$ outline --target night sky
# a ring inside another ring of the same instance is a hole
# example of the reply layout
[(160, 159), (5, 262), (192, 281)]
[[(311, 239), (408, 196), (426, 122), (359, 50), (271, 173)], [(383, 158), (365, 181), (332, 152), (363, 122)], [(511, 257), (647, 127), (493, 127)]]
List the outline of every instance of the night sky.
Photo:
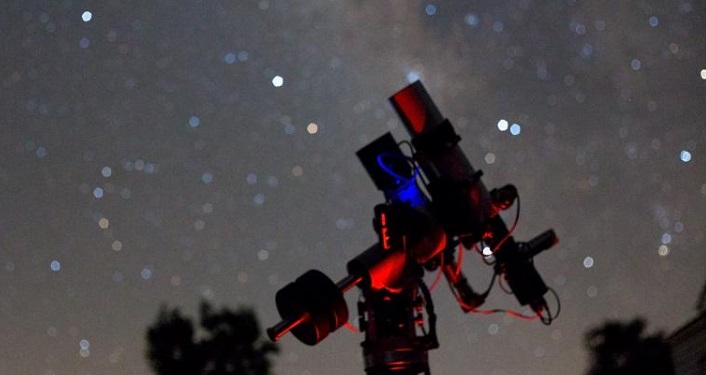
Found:
[[(695, 304), (706, 277), (706, 4), (698, 1), (352, 1), (259, 1), (8, 0), (0, 17), (0, 374), (77, 375), (151, 374), (144, 356), (144, 333), (164, 302), (194, 317), (201, 299), (219, 306), (255, 308), (263, 328), (279, 321), (273, 297), (278, 289), (312, 267), (337, 280), (345, 276), (345, 263), (377, 240), (371, 224), (374, 206), (384, 201), (354, 154), (358, 149), (389, 130), (400, 140), (409, 138), (386, 98), (420, 78), (442, 112), (457, 128), (465, 154), (490, 188), (512, 183), (519, 189), (522, 205), (515, 239), (527, 240), (552, 227), (562, 242), (536, 258), (535, 266), (561, 299), (562, 314), (551, 326), (495, 315), (464, 314), (445, 286), (434, 291), (441, 347), (430, 352), (432, 374), (583, 374), (588, 358), (582, 342), (584, 331), (608, 319), (647, 318), (651, 329), (671, 331), (695, 316)], [(363, 337), (343, 328), (312, 348), (287, 335), (276, 363), (275, 375), (351, 375), (364, 373), (359, 344)], [(462, 266), (476, 289), (483, 290), (493, 274), (477, 254), (467, 253)], [(497, 287), (484, 307), (527, 311)], [(357, 289), (346, 294), (354, 317)], [(513, 209), (502, 215), (511, 223)]]

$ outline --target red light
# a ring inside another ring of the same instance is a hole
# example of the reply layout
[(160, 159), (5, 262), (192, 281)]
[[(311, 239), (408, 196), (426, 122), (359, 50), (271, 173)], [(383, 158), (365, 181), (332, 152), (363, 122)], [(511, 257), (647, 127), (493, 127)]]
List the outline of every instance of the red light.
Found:
[(415, 88), (413, 86), (409, 86), (404, 89), (393, 96), (393, 99), (404, 114), (408, 121), (414, 134), (421, 134), (424, 129), (426, 121), (426, 107), (422, 104), (420, 99), (416, 94)]
[(389, 250), (391, 249), (390, 238), (386, 224), (386, 215), (383, 211), (380, 216), (381, 226), (381, 238), (382, 246), (384, 250)]

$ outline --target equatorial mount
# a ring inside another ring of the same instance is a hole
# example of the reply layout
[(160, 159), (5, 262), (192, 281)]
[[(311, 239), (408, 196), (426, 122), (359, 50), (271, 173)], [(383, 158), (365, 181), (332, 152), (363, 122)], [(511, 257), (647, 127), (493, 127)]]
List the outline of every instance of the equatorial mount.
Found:
[[(266, 331), (274, 342), (289, 332), (306, 345), (314, 345), (348, 322), (350, 316), (343, 294), (357, 286), (363, 294), (358, 304), (358, 324), (366, 339), (362, 343), (365, 370), (368, 375), (406, 375), (429, 374), (428, 350), (437, 348), (436, 317), (430, 292), (423, 280), (424, 273), (438, 270), (444, 275), (463, 312), (492, 313), (506, 310), (480, 310), (497, 277), (505, 281), (521, 305), (528, 305), (543, 323), (550, 324), (557, 314), (552, 315), (544, 296), (549, 290), (534, 266), (533, 257), (559, 242), (551, 228), (528, 242), (516, 242), (512, 235), (519, 216), (519, 193), (512, 184), (488, 191), (481, 180), (482, 172), (473, 168), (458, 145), (461, 139), (447, 119), (443, 118), (421, 83), (417, 81), (392, 96), (390, 101), (410, 134), (412, 155), (406, 156), (389, 132), (357, 151), (357, 155), (375, 184), (385, 195), (385, 203), (374, 208), (373, 226), (379, 241), (347, 263), (348, 275), (336, 283), (320, 271), (310, 270), (278, 291), (275, 298), (278, 311), (283, 320)], [(493, 266), (494, 274), (489, 288), (483, 293), (475, 292), (461, 270), (462, 251), (481, 248), (485, 262)], [(515, 223), (509, 230), (498, 213), (514, 205), (518, 208)], [(519, 317), (532, 318), (516, 313), (512, 314)]]

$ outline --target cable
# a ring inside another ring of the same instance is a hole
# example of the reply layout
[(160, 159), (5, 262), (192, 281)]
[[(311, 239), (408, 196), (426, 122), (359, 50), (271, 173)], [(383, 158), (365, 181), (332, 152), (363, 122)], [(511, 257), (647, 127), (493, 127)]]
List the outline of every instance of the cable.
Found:
[(554, 289), (550, 287), (549, 290), (554, 296), (557, 302), (557, 310), (555, 314), (552, 318), (552, 319), (556, 319), (559, 315), (561, 311), (561, 304), (560, 299), (558, 295)]
[(482, 293), (483, 298), (484, 297), (487, 297), (492, 289), (494, 285), (496, 279), (498, 275), (497, 272), (494, 271), (494, 272), (488, 287), (484, 293)]
[(454, 276), (456, 280), (458, 278), (461, 271), (461, 267), (463, 259), (463, 250), (464, 250), (461, 243), (459, 243), (458, 246), (458, 253), (456, 269), (454, 271)]
[(556, 314), (552, 315), (546, 300), (543, 305), (543, 310), (547, 310), (547, 316), (545, 317), (540, 315), (542, 322), (546, 325), (550, 325), (554, 319), (558, 317), (561, 311), (561, 305), (560, 300), (556, 291), (552, 288), (547, 288), (554, 296), (557, 302), (557, 307)]
[(516, 212), (514, 223), (508, 232), (495, 246), (492, 250), (491, 254), (493, 254), (497, 251), (499, 250), (502, 245), (513, 233), (516, 228), (519, 221), (520, 213), (520, 197), (518, 192), (516, 199), (516, 205), (517, 203)]
[(436, 325), (437, 317), (435, 313), (434, 305), (431, 296), (431, 294), (423, 280), (418, 284), (424, 299), (428, 317), (429, 331), (427, 335), (429, 339), (429, 343), (428, 344), (430, 348), (436, 348), (439, 346), (437, 334), (436, 329)]
[[(410, 162), (415, 170), (420, 171), (422, 170), (421, 167), (415, 158), (417, 154), (416, 150), (413, 144), (406, 140), (398, 142), (397, 146), (401, 149), (400, 145), (404, 145), (408, 146), (411, 154), (411, 156), (408, 156)], [(417, 176), (420, 181), (421, 179), (422, 185), (426, 188), (429, 184), (426, 177), (423, 173), (418, 173)]]
[[(418, 174), (418, 170), (413, 166), (413, 173), (411, 177), (402, 176), (393, 170), (390, 166), (385, 163), (383, 159), (386, 157), (400, 158), (397, 154), (388, 152), (386, 153), (382, 153), (377, 156), (376, 160), (381, 169), (389, 175), (402, 182), (402, 181), (406, 184), (412, 181), (415, 181)], [(402, 155), (402, 158), (404, 158), (405, 162), (409, 163), (412, 158)]]
[(502, 289), (506, 294), (511, 295), (515, 293), (510, 289), (509, 289), (503, 284), (502, 279), (503, 273), (499, 273), (498, 276), (499, 279), (498, 284), (501, 289)]
[(343, 325), (352, 332), (356, 334), (360, 333), (360, 330), (351, 324), (350, 322), (347, 322)]
[(441, 279), (441, 277), (443, 273), (444, 259), (444, 255), (445, 251), (442, 251), (440, 255), (440, 263), (437, 274), (434, 280), (429, 288), (430, 292), (433, 292), (437, 286)]
[(416, 154), (416, 151), (413, 145), (410, 141), (406, 140), (404, 140), (397, 143), (398, 148), (401, 145), (405, 145), (409, 147), (410, 151), (411, 154), (414, 155)]

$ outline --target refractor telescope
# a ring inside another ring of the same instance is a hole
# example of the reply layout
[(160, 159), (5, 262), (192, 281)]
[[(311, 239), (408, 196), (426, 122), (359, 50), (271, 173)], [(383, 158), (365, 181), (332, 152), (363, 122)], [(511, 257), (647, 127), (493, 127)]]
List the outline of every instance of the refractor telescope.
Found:
[[(559, 242), (551, 229), (526, 242), (516, 242), (512, 235), (519, 213), (518, 189), (510, 185), (488, 191), (481, 180), (482, 172), (474, 169), (459, 146), (460, 138), (448, 119), (444, 118), (421, 83), (417, 81), (393, 95), (389, 100), (411, 136), (411, 142), (398, 143), (389, 132), (357, 151), (358, 157), (376, 186), (384, 194), (385, 202), (374, 207), (373, 227), (379, 240), (347, 263), (347, 275), (336, 283), (320, 271), (310, 270), (278, 291), (275, 300), (282, 321), (267, 330), (270, 339), (276, 341), (289, 332), (306, 345), (314, 345), (348, 322), (350, 314), (343, 294), (356, 286), (362, 291), (358, 306), (358, 329), (366, 334), (362, 345), (365, 371), (369, 375), (403, 375), (430, 374), (427, 351), (439, 347), (436, 331), (436, 315), (430, 291), (422, 278), (426, 272), (437, 271), (444, 276), (462, 311), (485, 314), (503, 312), (525, 319), (537, 319), (548, 325), (559, 313), (558, 307), (553, 315), (544, 297), (549, 290), (534, 265), (533, 257)], [(493, 267), (494, 273), (489, 288), (480, 294), (471, 287), (461, 268), (462, 252), (474, 249), (481, 254), (485, 263)], [(530, 306), (535, 315), (525, 315), (507, 310), (480, 310), (496, 279), (516, 297), (521, 306)], [(499, 213), (513, 206), (518, 207), (515, 222), (509, 229)], [(409, 155), (404, 154), (401, 145), (409, 147)]]

